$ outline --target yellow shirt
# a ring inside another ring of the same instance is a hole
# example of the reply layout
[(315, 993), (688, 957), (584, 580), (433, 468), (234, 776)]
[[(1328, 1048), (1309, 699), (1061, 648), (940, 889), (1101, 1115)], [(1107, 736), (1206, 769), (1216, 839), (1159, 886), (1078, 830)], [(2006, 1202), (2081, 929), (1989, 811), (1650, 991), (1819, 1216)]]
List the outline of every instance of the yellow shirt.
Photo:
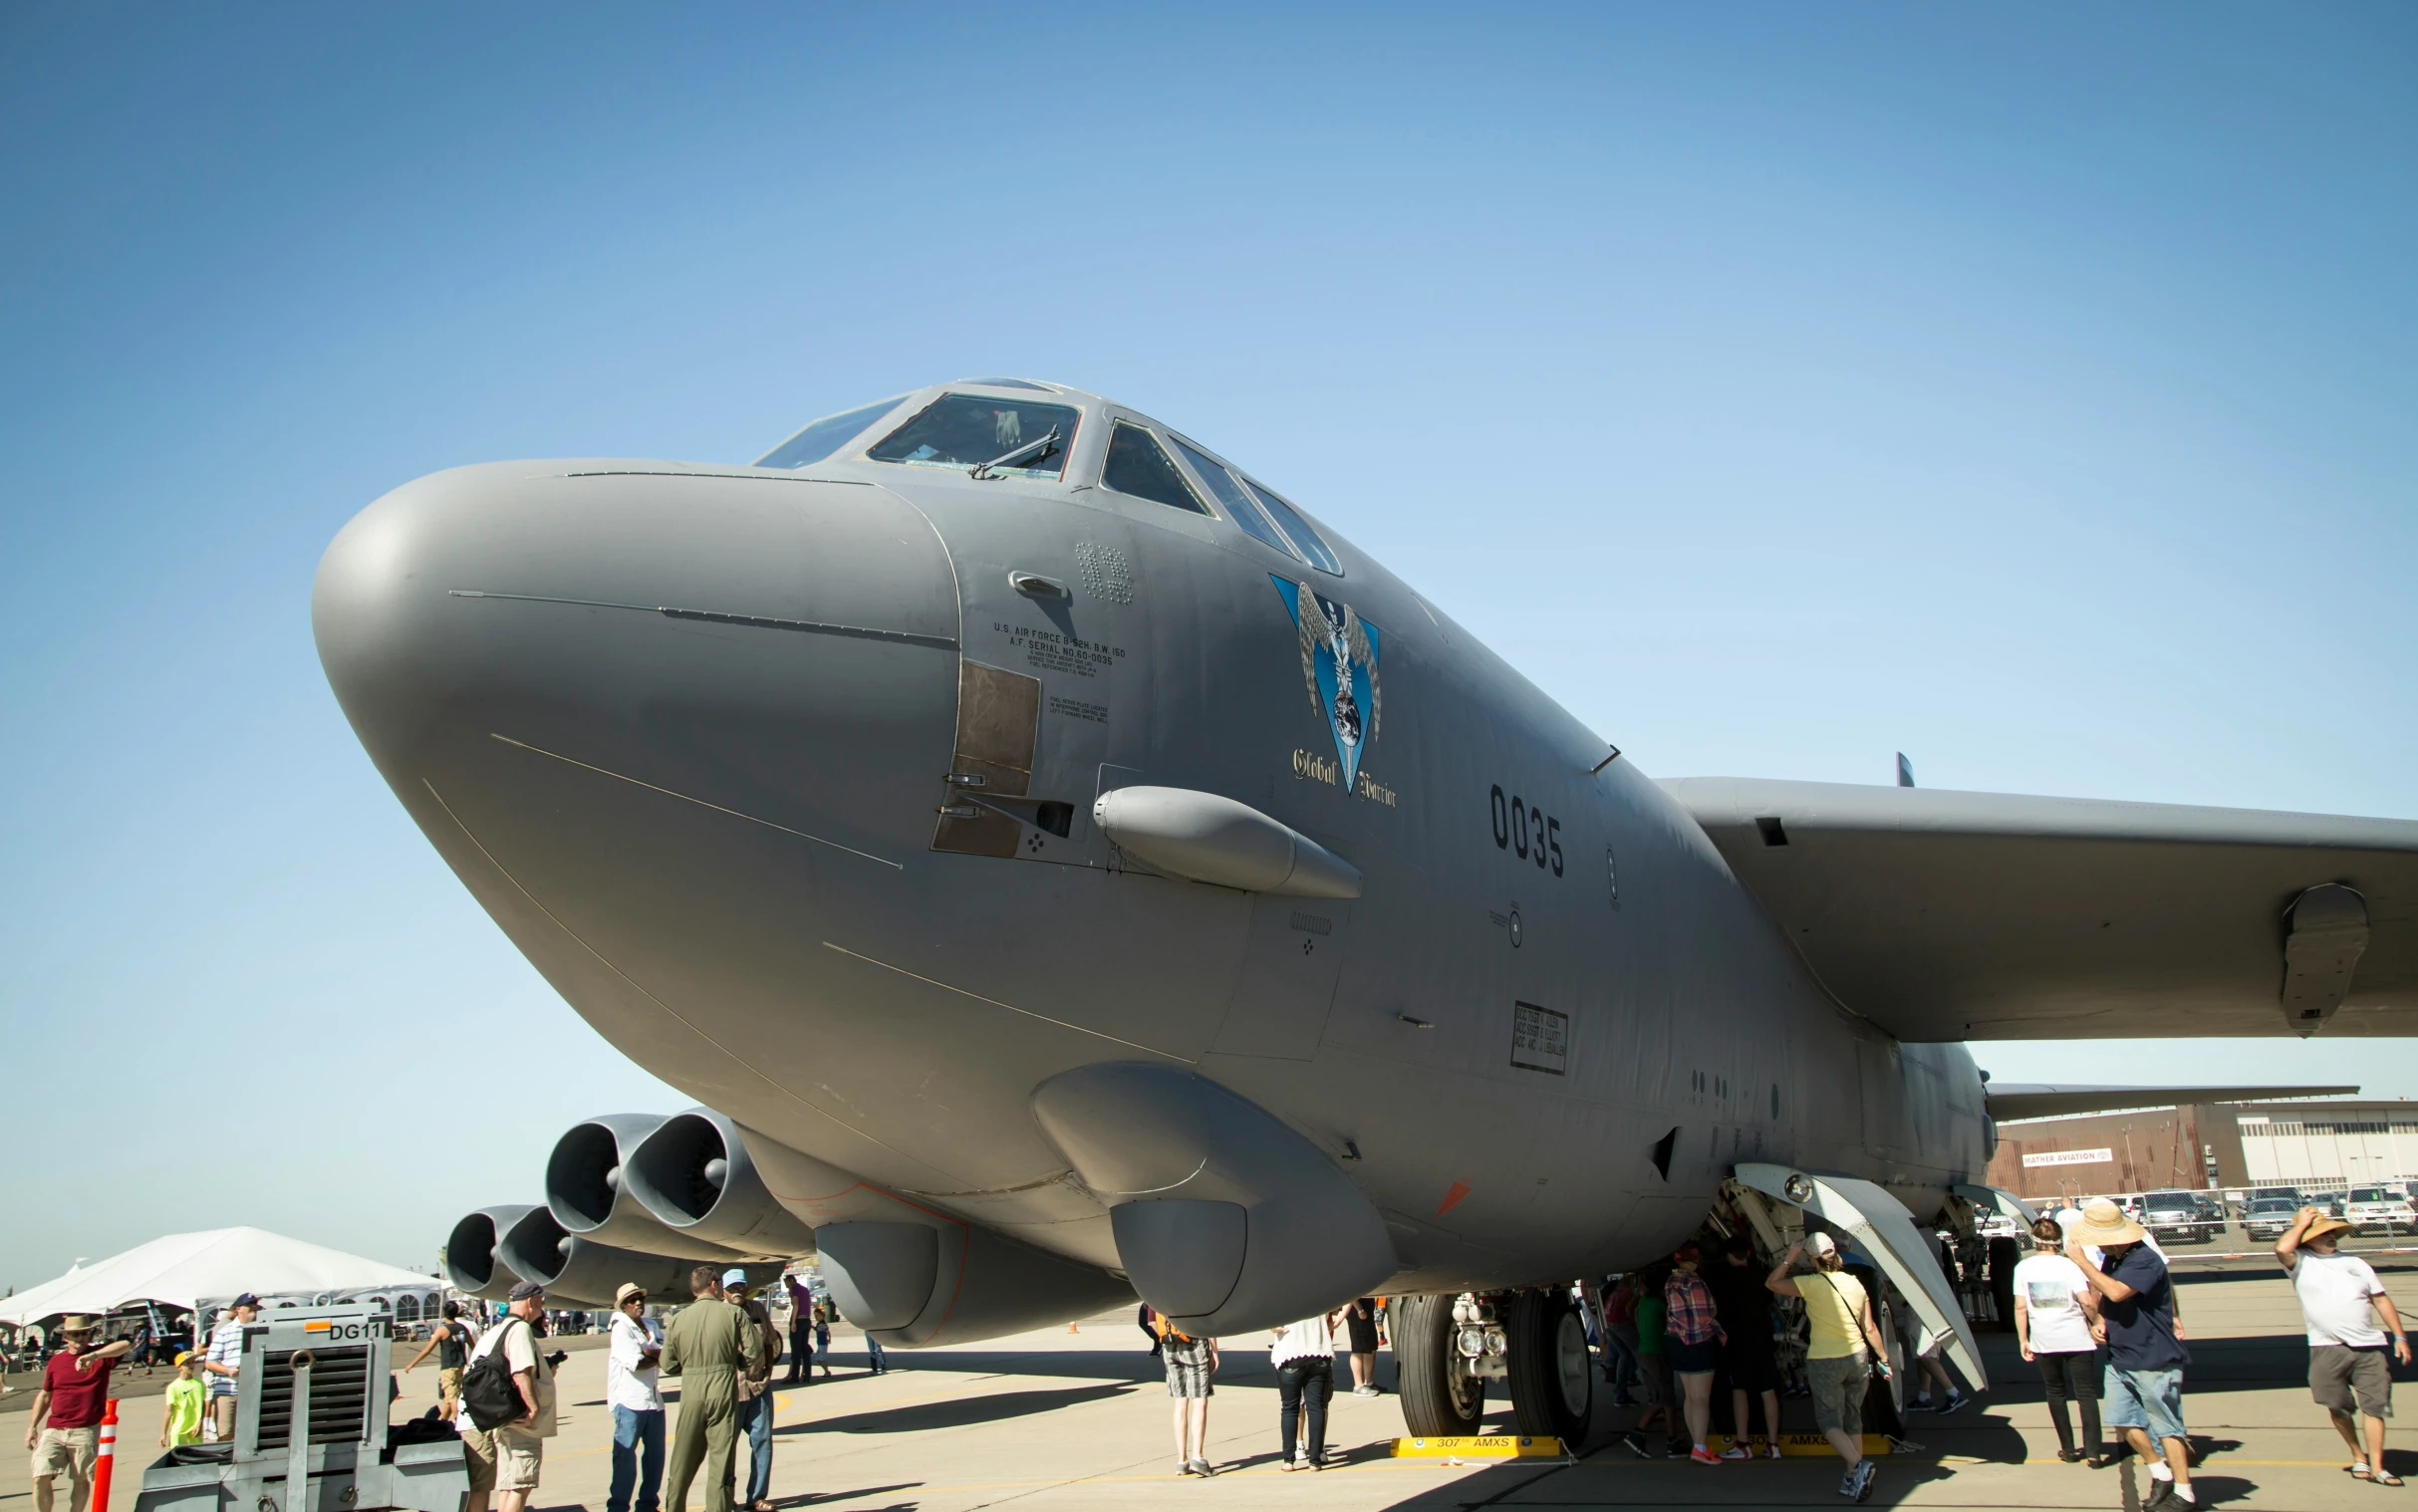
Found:
[(165, 1387), (165, 1400), (168, 1411), (168, 1442), (172, 1446), (196, 1443), (200, 1440), (206, 1388), (199, 1379), (178, 1378)]
[(1817, 1271), (1794, 1278), (1805, 1305), (1811, 1332), (1807, 1359), (1836, 1359), (1863, 1353), (1867, 1344), (1860, 1324), (1867, 1296), (1860, 1282), (1843, 1272)]

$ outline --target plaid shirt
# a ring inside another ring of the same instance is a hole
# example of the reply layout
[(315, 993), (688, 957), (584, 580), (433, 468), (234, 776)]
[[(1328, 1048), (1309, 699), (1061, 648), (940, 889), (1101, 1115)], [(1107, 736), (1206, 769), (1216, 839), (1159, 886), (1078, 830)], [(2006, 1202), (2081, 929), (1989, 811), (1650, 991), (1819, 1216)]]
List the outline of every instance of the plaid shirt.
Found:
[(1664, 1285), (1667, 1312), (1666, 1337), (1689, 1346), (1716, 1340), (1726, 1341), (1726, 1333), (1718, 1322), (1713, 1297), (1702, 1277), (1695, 1272), (1675, 1269)]

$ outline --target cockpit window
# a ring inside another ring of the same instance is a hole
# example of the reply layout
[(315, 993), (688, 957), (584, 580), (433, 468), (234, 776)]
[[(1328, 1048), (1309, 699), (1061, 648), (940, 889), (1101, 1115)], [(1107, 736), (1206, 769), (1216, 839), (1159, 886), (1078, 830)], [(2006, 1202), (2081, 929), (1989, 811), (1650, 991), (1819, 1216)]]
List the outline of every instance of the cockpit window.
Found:
[(867, 457), (877, 461), (970, 471), (1005, 457), (1012, 463), (997, 467), (993, 475), (1061, 479), (1080, 413), (1076, 407), (946, 392), (871, 449)]
[(964, 380), (975, 386), (993, 387), (1046, 392), (1052, 391), (1040, 384), (1017, 378), (994, 378)]
[(1172, 438), (1195, 472), (1237, 525), (1264, 544), (1288, 556), (1297, 556), (1230, 472), (1180, 437)]
[(1201, 514), (1210, 513), (1185, 480), (1154, 436), (1143, 427), (1120, 421), (1115, 424), (1101, 477), (1102, 485), (1120, 492)]
[(790, 469), (805, 466), (827, 458), (899, 403), (900, 395), (869, 405), (813, 421), (752, 465), (761, 467)]
[(1253, 497), (1262, 505), (1305, 560), (1315, 568), (1330, 575), (1343, 576), (1343, 568), (1334, 553), (1304, 518), (1287, 503), (1260, 485), (1245, 479)]

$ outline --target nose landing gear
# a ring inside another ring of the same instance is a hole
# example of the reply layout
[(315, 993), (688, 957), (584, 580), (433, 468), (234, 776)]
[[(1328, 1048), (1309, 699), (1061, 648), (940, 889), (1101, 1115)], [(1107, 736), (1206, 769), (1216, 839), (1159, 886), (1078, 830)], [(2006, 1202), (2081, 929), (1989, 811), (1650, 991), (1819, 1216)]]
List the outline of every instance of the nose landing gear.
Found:
[(1425, 1296), (1401, 1299), (1395, 1314), (1394, 1340), (1406, 1427), (1416, 1437), (1465, 1436), (1480, 1432), (1487, 1382), (1500, 1378), (1509, 1389), (1518, 1434), (1556, 1437), (1572, 1447), (1585, 1440), (1591, 1416), (1594, 1376), (1582, 1316), (1567, 1287), (1497, 1293)]

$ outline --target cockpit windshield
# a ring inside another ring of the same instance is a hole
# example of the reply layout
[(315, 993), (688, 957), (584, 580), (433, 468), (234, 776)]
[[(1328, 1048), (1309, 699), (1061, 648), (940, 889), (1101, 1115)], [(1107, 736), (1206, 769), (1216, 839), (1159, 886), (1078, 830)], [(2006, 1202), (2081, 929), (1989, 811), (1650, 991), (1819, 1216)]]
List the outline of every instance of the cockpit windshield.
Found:
[(899, 395), (879, 402), (815, 420), (753, 464), (758, 467), (793, 469), (824, 460), (896, 406), (904, 395)]
[(987, 475), (1061, 479), (1081, 411), (1073, 406), (946, 392), (869, 450), (868, 457), (876, 461), (972, 471), (1002, 460), (1006, 464), (987, 469)]

